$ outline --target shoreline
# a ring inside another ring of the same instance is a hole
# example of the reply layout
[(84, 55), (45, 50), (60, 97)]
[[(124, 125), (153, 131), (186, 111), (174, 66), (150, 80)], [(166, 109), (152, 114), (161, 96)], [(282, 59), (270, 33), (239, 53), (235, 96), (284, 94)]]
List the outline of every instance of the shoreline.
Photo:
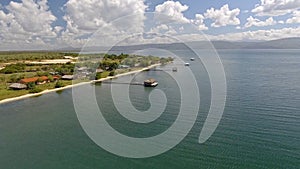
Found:
[(158, 66), (162, 65), (160, 63), (158, 64), (150, 65), (150, 66), (136, 70), (127, 72), (126, 73), (118, 74), (114, 76), (110, 76), (105, 78), (97, 79), (99, 80), (94, 80), (86, 82), (82, 82), (75, 84), (69, 85), (64, 87), (52, 89), (47, 89), (41, 92), (37, 93), (30, 94), (26, 94), (21, 96), (0, 100), (0, 105), (2, 104), (11, 102), (26, 99), (32, 97), (38, 96), (46, 94), (63, 90), (68, 89), (79, 86), (83, 85), (90, 84), (98, 82), (100, 82), (116, 78), (129, 75), (138, 73), (143, 71), (148, 70), (157, 66)]

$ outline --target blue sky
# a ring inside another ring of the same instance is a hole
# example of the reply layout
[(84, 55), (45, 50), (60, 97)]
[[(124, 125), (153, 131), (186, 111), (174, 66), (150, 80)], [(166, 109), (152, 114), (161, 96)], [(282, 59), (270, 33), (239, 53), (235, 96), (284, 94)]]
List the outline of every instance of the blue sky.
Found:
[[(179, 0), (175, 1), (153, 0), (63, 0), (0, 0), (0, 40), (2, 44), (1, 50), (10, 49), (16, 49), (26, 42), (26, 47), (31, 48), (54, 48), (62, 46), (79, 46), (84, 45), (88, 38), (102, 26), (107, 26), (113, 21), (123, 16), (135, 14), (137, 18), (132, 18), (128, 20), (126, 25), (134, 25), (134, 28), (127, 28), (128, 32), (151, 30), (151, 32), (173, 34), (181, 34), (185, 24), (196, 26), (200, 34), (205, 34), (209, 38), (213, 40), (230, 40), (237, 41), (260, 40), (269, 40), (290, 37), (299, 37), (300, 9), (300, 0), (253, 0), (249, 1), (233, 0)], [(158, 22), (152, 25), (144, 24), (147, 19), (140, 17), (145, 15), (146, 12), (155, 12), (168, 16), (170, 20), (177, 21), (183, 24), (175, 26), (161, 22), (161, 18), (155, 18)], [(111, 31), (114, 33), (123, 31), (116, 27), (107, 28), (106, 33)], [(192, 33), (184, 29), (185, 37)]]

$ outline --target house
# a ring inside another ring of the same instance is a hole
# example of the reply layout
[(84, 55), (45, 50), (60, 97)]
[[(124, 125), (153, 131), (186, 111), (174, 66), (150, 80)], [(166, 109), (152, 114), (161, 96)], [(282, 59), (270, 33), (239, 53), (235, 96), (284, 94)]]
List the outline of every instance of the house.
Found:
[(158, 83), (155, 79), (150, 78), (152, 79), (148, 79), (144, 81), (144, 86), (147, 87), (155, 87), (159, 84)]
[(71, 56), (64, 56), (64, 59), (75, 59)]
[(119, 68), (122, 69), (127, 69), (131, 67), (127, 65), (126, 65), (119, 65)]
[(104, 71), (105, 70), (98, 68), (100, 69), (96, 69), (96, 73), (103, 73)]
[(84, 71), (88, 71), (88, 68), (86, 67), (80, 67), (76, 69), (78, 70), (77, 71), (83, 72)]
[[(25, 78), (20, 80), (19, 83), (27, 85), (29, 83), (34, 83), (40, 85), (40, 84), (44, 84), (50, 82), (49, 78), (46, 76), (43, 76), (39, 77)], [(60, 79), (60, 77), (58, 76), (53, 76), (53, 79), (56, 80)]]
[(39, 77), (25, 78), (20, 80), (19, 83), (24, 84), (32, 83), (41, 84), (47, 83), (49, 80), (47, 76), (43, 76)]
[(73, 80), (74, 76), (72, 75), (65, 75), (60, 78), (63, 80)]
[(92, 73), (90, 68), (86, 67), (80, 67), (75, 70), (77, 70), (76, 73), (78, 77), (73, 77), (76, 78), (85, 78), (87, 76), (91, 75)]
[(49, 72), (50, 75), (59, 75), (59, 72)]
[(27, 85), (19, 83), (14, 83), (10, 85), (9, 88), (15, 90), (20, 90), (28, 88), (27, 87)]

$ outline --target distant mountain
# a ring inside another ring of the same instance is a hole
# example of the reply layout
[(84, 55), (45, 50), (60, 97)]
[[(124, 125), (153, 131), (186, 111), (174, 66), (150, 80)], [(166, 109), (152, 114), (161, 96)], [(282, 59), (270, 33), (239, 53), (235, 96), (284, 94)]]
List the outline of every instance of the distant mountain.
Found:
[[(220, 41), (212, 41), (211, 44), (217, 49), (300, 49), (300, 38), (287, 38), (285, 39), (281, 39), (269, 41), (251, 42), (240, 42)], [(187, 48), (186, 44), (180, 43), (173, 43), (171, 44), (147, 44), (143, 45), (125, 46), (119, 46), (113, 47), (113, 50), (135, 50), (149, 48), (167, 49), (172, 50), (183, 50)], [(211, 46), (209, 42), (199, 41), (195, 41), (197, 42), (188, 42), (186, 43), (187, 45), (192, 47), (195, 49), (207, 49), (211, 48)]]
[[(212, 41), (212, 43), (216, 49), (300, 49), (300, 38), (287, 38), (285, 39), (281, 39), (269, 41), (251, 42), (239, 42), (221, 41)], [(190, 44), (194, 47), (195, 47), (199, 46), (201, 49), (201, 44), (204, 42), (191, 42), (187, 43)]]
[[(116, 46), (112, 47), (111, 51), (121, 51), (119, 52), (133, 51), (146, 49), (153, 48), (169, 50), (184, 50), (189, 48), (187, 47), (191, 47), (194, 49), (210, 49), (212, 44), (213, 45), (215, 49), (300, 49), (300, 38), (288, 38), (284, 39), (281, 39), (269, 41), (249, 42), (242, 42), (220, 41), (213, 41), (209, 42), (201, 41), (197, 41), (182, 43), (160, 44), (146, 44), (127, 46)], [(85, 48), (85, 51), (93, 52), (106, 51), (108, 47), (87, 47), (89, 48)], [(78, 48), (65, 48), (63, 49), (59, 49), (59, 51), (75, 51), (73, 52), (82, 51)]]
[(300, 49), (300, 38), (288, 38), (284, 39), (274, 40), (271, 41), (261, 42), (253, 44), (249, 44), (246, 48), (251, 49)]

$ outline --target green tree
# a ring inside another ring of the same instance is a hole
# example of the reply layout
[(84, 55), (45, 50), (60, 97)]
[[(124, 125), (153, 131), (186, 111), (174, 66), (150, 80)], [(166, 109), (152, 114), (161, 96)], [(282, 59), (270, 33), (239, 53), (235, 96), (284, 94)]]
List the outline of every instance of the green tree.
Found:
[(102, 73), (98, 72), (97, 74), (96, 72), (96, 76), (95, 79), (98, 80), (102, 78)]
[(54, 79), (52, 75), (49, 75), (48, 78), (50, 82), (54, 82)]
[(140, 66), (145, 67), (149, 66), (150, 65), (148, 60), (144, 59), (146, 60), (141, 61)]
[(114, 70), (113, 72), (112, 70), (109, 74), (109, 76), (114, 76), (115, 74)]
[(60, 80), (56, 82), (55, 87), (55, 88), (59, 88), (64, 87), (64, 85)]
[(34, 89), (36, 86), (37, 85), (33, 82), (31, 82), (27, 84), (27, 88), (30, 90)]
[(40, 77), (39, 77), (37, 81), (37, 82), (41, 83), (45, 81)]
[(14, 64), (8, 65), (3, 69), (0, 71), (2, 73), (8, 74), (17, 73), (24, 72), (26, 67), (25, 64), (21, 63), (16, 63), (18, 64)]
[(10, 74), (9, 81), (11, 83), (16, 83), (18, 80), (18, 76), (15, 74), (11, 75)]
[(37, 87), (34, 88), (29, 90), (29, 93), (38, 93), (42, 91), (42, 89), (36, 88)]

